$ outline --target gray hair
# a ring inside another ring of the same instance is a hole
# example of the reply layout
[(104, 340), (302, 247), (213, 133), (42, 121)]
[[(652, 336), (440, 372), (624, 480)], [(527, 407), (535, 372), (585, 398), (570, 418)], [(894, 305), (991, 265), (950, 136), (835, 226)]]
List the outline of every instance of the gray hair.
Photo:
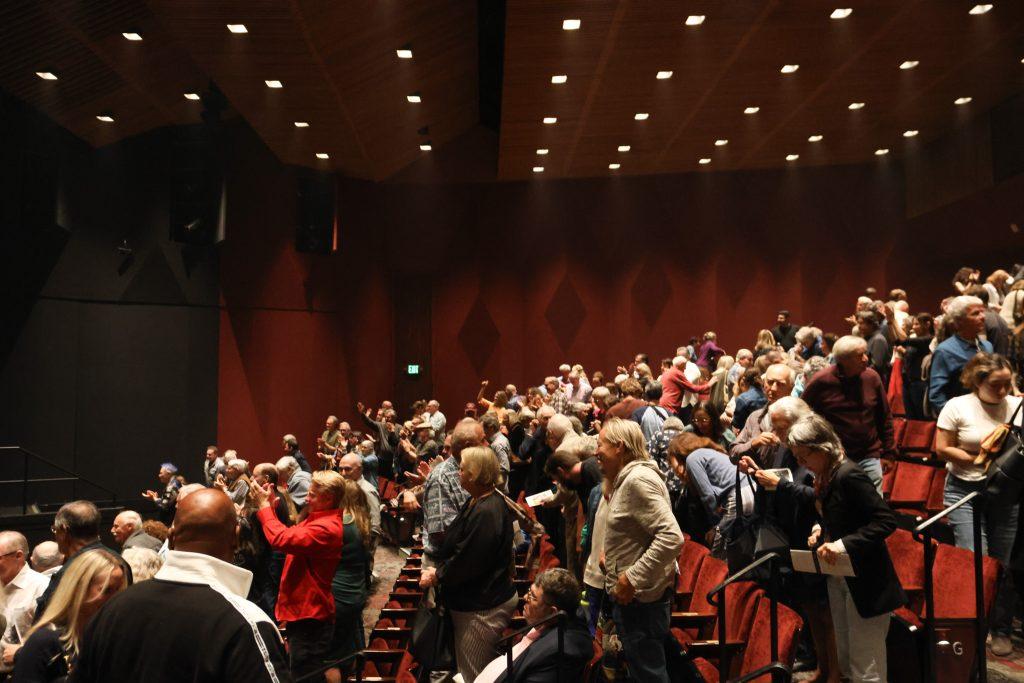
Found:
[(838, 339), (832, 347), (833, 356), (837, 359), (849, 357), (866, 351), (867, 347), (867, 342), (861, 337), (853, 335), (847, 335)]
[(63, 562), (63, 554), (60, 552), (58, 544), (54, 541), (44, 541), (35, 546), (31, 555), (31, 564), (34, 569), (41, 572), (53, 568), (60, 566)]
[(538, 419), (544, 416), (553, 417), (556, 413), (555, 409), (552, 406), (545, 404), (538, 409), (536, 415)]
[(195, 491), (202, 490), (206, 488), (203, 484), (197, 483), (191, 483), (183, 486), (178, 490), (177, 501), (179, 503), (186, 497)]
[(567, 434), (574, 431), (570, 419), (564, 415), (560, 414), (556, 414), (551, 417), (547, 424), (547, 434), (560, 442), (565, 438)]
[(796, 340), (806, 347), (813, 345), (817, 337), (822, 332), (818, 329), (810, 326), (804, 326), (799, 328), (795, 336)]
[(805, 361), (803, 375), (805, 384), (810, 381), (813, 376), (823, 369), (827, 368), (829, 365), (827, 359), (821, 356), (815, 356)]
[(591, 400), (601, 407), (606, 407), (607, 402), (611, 394), (607, 387), (602, 385), (594, 388), (591, 394)]
[(53, 525), (55, 529), (63, 529), (73, 538), (77, 540), (92, 540), (98, 538), (100, 533), (101, 515), (95, 504), (90, 501), (78, 500), (63, 505), (58, 511), (55, 516)]
[(946, 308), (945, 313), (952, 322), (957, 323), (965, 317), (970, 307), (975, 306), (985, 306), (981, 299), (975, 296), (964, 295), (955, 297)]
[(138, 512), (131, 510), (125, 510), (117, 515), (117, 518), (121, 518), (122, 522), (131, 524), (136, 529), (141, 529), (143, 521), (140, 514)]
[(0, 532), (0, 547), (7, 553), (18, 551), (20, 550), (27, 559), (29, 552), (29, 545), (25, 536), (18, 531), (8, 531)]
[(797, 373), (792, 367), (785, 363), (775, 363), (768, 366), (761, 378), (762, 383), (765, 383), (765, 378), (768, 372), (777, 367), (781, 367), (787, 370), (788, 374), (788, 380), (790, 385), (794, 384)]
[(795, 422), (790, 428), (788, 438), (788, 443), (791, 449), (800, 446), (825, 453), (832, 467), (845, 458), (845, 452), (839, 438), (830, 423), (824, 418), (816, 414), (812, 413)]
[(737, 362), (743, 358), (752, 358), (753, 354), (751, 350), (746, 348), (742, 348), (737, 351), (736, 357)]
[(133, 547), (125, 550), (121, 553), (121, 556), (131, 569), (133, 581), (138, 582), (152, 578), (159, 571), (163, 564), (163, 560), (158, 553), (151, 549), (138, 547)]
[(677, 355), (672, 359), (672, 363), (674, 367), (682, 367), (686, 365), (688, 358), (684, 355)]
[(672, 430), (679, 431), (683, 430), (684, 426), (681, 419), (675, 416), (671, 416), (665, 420), (662, 425), (662, 432)]
[(567, 436), (558, 447), (555, 451), (571, 454), (581, 461), (591, 458), (596, 453), (597, 441), (596, 437), (584, 435)]
[(542, 599), (546, 604), (571, 615), (579, 608), (581, 591), (580, 586), (575, 577), (568, 570), (561, 568), (552, 568), (542, 572), (535, 578), (534, 583), (543, 593)]
[(298, 441), (296, 437), (292, 434), (287, 434), (282, 437), (283, 442), (293, 447), (298, 447)]
[(292, 456), (283, 456), (276, 463), (277, 470), (282, 473), (286, 472), (290, 473), (299, 467), (298, 461)]
[(782, 417), (793, 423), (794, 423), (813, 412), (807, 403), (801, 399), (793, 396), (786, 396), (780, 398), (768, 407), (769, 416), (775, 416)]
[(248, 472), (248, 462), (244, 460), (239, 458), (235, 458), (227, 462), (227, 467), (232, 467), (240, 470), (244, 473)]

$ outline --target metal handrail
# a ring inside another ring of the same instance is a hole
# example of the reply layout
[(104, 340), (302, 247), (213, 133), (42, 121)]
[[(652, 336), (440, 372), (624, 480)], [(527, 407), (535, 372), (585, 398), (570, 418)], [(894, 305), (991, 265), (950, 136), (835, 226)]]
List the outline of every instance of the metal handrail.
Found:
[(778, 672), (783, 674), (790, 680), (792, 674), (791, 669), (781, 662), (773, 661), (767, 665), (763, 666), (740, 677), (729, 681), (728, 683), (746, 683), (756, 679), (770, 672)]
[(305, 674), (299, 678), (295, 679), (295, 683), (300, 683), (303, 681), (322, 680), (322, 674), (333, 668), (341, 668), (341, 665), (351, 660), (356, 660), (356, 669), (355, 674), (357, 683), (362, 682), (362, 673), (365, 656), (362, 650), (360, 650), (340, 659), (334, 660), (323, 665), (316, 670)]
[(975, 491), (965, 496), (965, 497), (924, 521), (914, 528), (913, 535), (917, 538), (919, 534), (941, 519), (947, 516), (952, 512), (981, 495), (982, 491)]
[(117, 498), (116, 492), (96, 482), (81, 476), (76, 473), (49, 460), (19, 445), (0, 446), (0, 452), (15, 451), (23, 453), (23, 477), (19, 480), (8, 480), (0, 481), (0, 484), (8, 484), (21, 483), (23, 487), (22, 494), (22, 514), (27, 514), (28, 508), (28, 483), (68, 480), (70, 478), (52, 478), (28, 479), (28, 465), (30, 457), (65, 474), (71, 475), (70, 481), (80, 481), (97, 488), (108, 494), (112, 502), (116, 502)]
[(738, 580), (763, 564), (774, 559), (781, 559), (781, 556), (775, 552), (771, 552), (764, 555), (724, 580), (707, 594), (707, 599), (710, 604), (715, 604), (712, 596), (716, 595), (722, 591), (729, 585)]

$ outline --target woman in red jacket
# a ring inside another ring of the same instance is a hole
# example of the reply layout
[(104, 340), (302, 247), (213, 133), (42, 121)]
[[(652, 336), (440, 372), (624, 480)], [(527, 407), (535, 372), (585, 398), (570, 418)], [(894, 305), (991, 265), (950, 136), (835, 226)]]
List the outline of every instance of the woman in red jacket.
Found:
[(331, 582), (341, 555), (343, 532), (342, 513), (339, 506), (344, 489), (344, 478), (334, 471), (318, 471), (313, 474), (306, 505), (307, 516), (295, 526), (287, 527), (277, 519), (270, 498), (270, 491), (253, 484), (250, 491), (265, 535), (273, 549), (287, 553), (282, 575), (276, 609), (276, 619), (287, 624), (290, 664), (293, 675), (297, 678), (316, 670), (327, 658), (333, 633), (335, 611)]

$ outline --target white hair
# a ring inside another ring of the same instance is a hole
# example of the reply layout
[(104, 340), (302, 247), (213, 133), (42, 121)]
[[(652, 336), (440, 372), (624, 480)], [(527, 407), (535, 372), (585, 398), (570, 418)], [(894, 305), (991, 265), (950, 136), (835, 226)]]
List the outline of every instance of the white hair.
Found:
[(832, 347), (833, 356), (837, 359), (845, 358), (860, 353), (865, 353), (867, 346), (867, 342), (861, 337), (853, 335), (847, 335), (838, 339)]
[(31, 555), (31, 562), (33, 569), (41, 572), (61, 565), (63, 561), (63, 555), (60, 551), (56, 542), (52, 541), (44, 541), (35, 546)]
[(281, 472), (286, 472), (290, 473), (294, 470), (299, 468), (298, 460), (292, 456), (284, 456), (277, 461), (276, 464), (277, 469)]
[(619, 374), (614, 378), (614, 382), (616, 385), (620, 385), (628, 379), (630, 379), (630, 376), (626, 374)]
[(752, 358), (753, 354), (751, 350), (746, 348), (742, 348), (737, 351), (736, 357), (735, 357), (737, 361), (743, 358), (747, 358), (748, 357)]
[(298, 445), (298, 441), (296, 437), (292, 434), (287, 434), (282, 437), (283, 442), (293, 447)]
[(672, 363), (674, 367), (683, 367), (687, 362), (688, 358), (684, 355), (677, 355), (672, 359)]
[(801, 399), (793, 396), (785, 396), (777, 400), (768, 407), (769, 416), (783, 417), (792, 423), (807, 415), (811, 414), (812, 411), (809, 405)]
[(224, 462), (227, 462), (233, 459), (237, 458), (237, 451), (233, 449), (229, 449), (224, 452), (223, 457)]
[(178, 490), (177, 501), (179, 503), (187, 496), (196, 491), (202, 490), (206, 488), (203, 484), (197, 483), (191, 483), (183, 486)]
[(248, 472), (248, 462), (242, 459), (236, 458), (227, 462), (227, 467), (232, 467), (240, 470), (244, 473)]
[(963, 319), (967, 315), (967, 311), (973, 306), (985, 306), (979, 297), (965, 295), (955, 297), (948, 305), (945, 312), (949, 319), (956, 323)]
[(563, 363), (563, 364), (559, 366), (559, 372), (570, 372), (573, 368), (568, 364)]
[(818, 329), (810, 326), (804, 326), (799, 328), (795, 336), (796, 340), (806, 347), (813, 345), (817, 337), (822, 332)]
[(131, 523), (135, 529), (141, 529), (143, 521), (140, 514), (138, 512), (131, 510), (124, 510), (116, 516), (121, 519), (123, 523)]
[(787, 369), (790, 384), (794, 384), (796, 379), (797, 374), (794, 368), (784, 363), (775, 363), (767, 367), (761, 378), (763, 383), (764, 382), (768, 372), (773, 368), (780, 367)]
[(6, 553), (10, 553), (19, 550), (26, 556), (29, 554), (29, 545), (25, 536), (19, 532), (7, 530), (0, 533), (0, 545)]
[(547, 433), (553, 438), (560, 443), (568, 434), (574, 431), (570, 420), (567, 416), (560, 414), (556, 414), (551, 417), (547, 424)]
[(163, 564), (163, 560), (158, 553), (151, 549), (138, 547), (133, 547), (125, 550), (121, 553), (121, 556), (131, 569), (133, 581), (138, 582), (152, 578), (160, 569)]

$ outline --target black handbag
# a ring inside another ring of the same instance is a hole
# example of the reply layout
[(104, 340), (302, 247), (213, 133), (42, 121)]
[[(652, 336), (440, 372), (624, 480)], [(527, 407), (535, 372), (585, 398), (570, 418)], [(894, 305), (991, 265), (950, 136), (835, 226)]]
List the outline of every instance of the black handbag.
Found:
[[(748, 516), (743, 512), (739, 469), (737, 467), (737, 478), (735, 487), (736, 507), (735, 519), (726, 532), (726, 558), (730, 573), (735, 573), (765, 554), (777, 552), (784, 557), (788, 557), (789, 540), (787, 535), (770, 516), (756, 510)], [(770, 567), (766, 564), (756, 569), (747, 576), (748, 580), (763, 582), (770, 580)], [(748, 478), (748, 484), (756, 500), (756, 492), (752, 481)]]
[(999, 451), (991, 456), (989, 466), (986, 473), (986, 497), (988, 503), (1013, 505), (1018, 502), (1024, 489), (1024, 444), (1021, 439), (1021, 429), (1014, 424), (1024, 402), (1021, 401), (1006, 424), (997, 429), (1006, 430), (997, 447)]
[(455, 660), (452, 622), (447, 609), (438, 597), (432, 605), (425, 595), (421, 601), (413, 625), (409, 645), (409, 651), (420, 665), (423, 672), (438, 671), (450, 671), (455, 669)]

